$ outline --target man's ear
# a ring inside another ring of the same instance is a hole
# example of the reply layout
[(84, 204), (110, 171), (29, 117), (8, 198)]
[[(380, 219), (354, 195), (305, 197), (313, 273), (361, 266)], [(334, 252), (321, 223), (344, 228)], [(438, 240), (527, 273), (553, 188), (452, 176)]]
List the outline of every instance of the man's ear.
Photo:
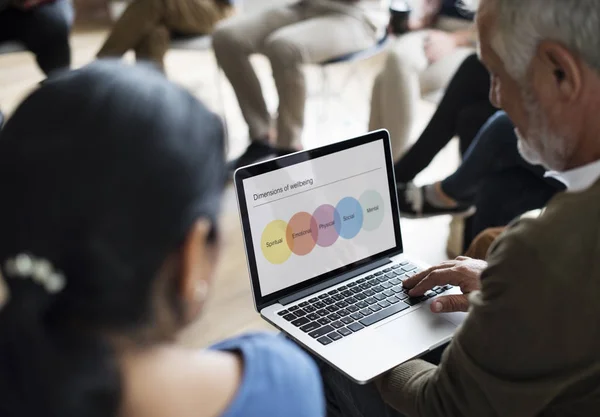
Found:
[(216, 257), (208, 240), (212, 225), (208, 219), (203, 218), (196, 221), (188, 233), (183, 245), (181, 255), (181, 285), (180, 292), (186, 306), (186, 319), (192, 320), (197, 316), (200, 311), (206, 296), (216, 261)]
[(552, 41), (542, 41), (538, 47), (535, 59), (536, 63), (534, 69), (537, 80), (533, 80), (539, 89), (546, 89), (550, 88), (554, 89), (554, 98), (563, 102), (572, 102), (578, 99), (582, 93), (583, 77), (583, 70), (581, 61), (570, 51), (558, 42)]

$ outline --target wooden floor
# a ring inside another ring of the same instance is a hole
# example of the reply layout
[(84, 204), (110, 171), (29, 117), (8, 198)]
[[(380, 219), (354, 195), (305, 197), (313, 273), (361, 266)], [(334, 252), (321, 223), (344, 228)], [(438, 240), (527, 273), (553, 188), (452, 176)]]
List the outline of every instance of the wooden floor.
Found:
[[(182, 334), (181, 341), (190, 346), (203, 346), (228, 336), (251, 330), (268, 328), (255, 312), (253, 307), (235, 198), (232, 188), (228, 187), (225, 193), (221, 225), (222, 251), (215, 286), (202, 318)], [(306, 68), (311, 93), (307, 106), (307, 121), (304, 136), (304, 147), (313, 147), (363, 133), (367, 130), (369, 94), (374, 76), (381, 66), (383, 57), (379, 56), (354, 66), (342, 65), (331, 69), (332, 90), (341, 92), (340, 96), (326, 103), (319, 94), (322, 80), (320, 71), (314, 68)], [(219, 98), (214, 59), (211, 52), (173, 52), (167, 56), (167, 70), (169, 78), (189, 89), (218, 113), (226, 114), (229, 127), (230, 157), (240, 153), (247, 145), (247, 131), (231, 88), (226, 80), (220, 79), (224, 98), (224, 106)], [(0, 56), (0, 109), (9, 114), (43, 77), (35, 65), (33, 57), (28, 52)], [(408, 252), (430, 263), (445, 260), (445, 245), (448, 232), (449, 217), (441, 217), (432, 220), (402, 221), (403, 237)], [(92, 61), (106, 33), (104, 28), (78, 29), (73, 36), (74, 66), (78, 67)], [(437, 179), (453, 170), (457, 160), (457, 145), (453, 144), (439, 155), (434, 162), (417, 180), (423, 182)], [(264, 58), (253, 58), (271, 110), (276, 110), (277, 97), (270, 75), (270, 68)], [(432, 105), (423, 103), (414, 136), (420, 131), (432, 113)], [(344, 80), (351, 70), (357, 73), (350, 83), (339, 85), (339, 80)]]

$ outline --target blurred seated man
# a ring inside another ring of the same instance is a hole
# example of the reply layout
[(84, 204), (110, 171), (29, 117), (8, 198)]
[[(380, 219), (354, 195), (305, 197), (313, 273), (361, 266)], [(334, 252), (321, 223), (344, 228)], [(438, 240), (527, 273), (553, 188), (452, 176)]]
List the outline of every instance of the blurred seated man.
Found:
[[(306, 96), (306, 88), (302, 65), (322, 62), (337, 56), (362, 50), (375, 45), (377, 38), (376, 29), (357, 0), (302, 0), (290, 5), (280, 6), (254, 15), (237, 17), (223, 23), (214, 33), (213, 45), (218, 62), (234, 88), (242, 113), (249, 128), (250, 145), (242, 156), (230, 164), (230, 170), (270, 157), (285, 154), (301, 147), (301, 136), (304, 123), (304, 111)], [(267, 108), (258, 78), (249, 60), (250, 54), (262, 53), (270, 60), (279, 98), (279, 104), (276, 133), (272, 131), (272, 118)]]
[[(0, 0), (0, 44), (10, 41), (17, 41), (34, 54), (39, 67), (47, 77), (60, 69), (69, 68), (71, 63), (71, 52), (69, 40), (74, 15), (71, 3), (67, 0)], [(4, 121), (4, 115), (0, 111), (0, 129)]]
[(122, 56), (129, 50), (134, 49), (137, 60), (149, 60), (155, 63), (164, 71), (164, 57), (169, 48), (171, 37), (173, 33), (184, 35), (202, 35), (211, 33), (218, 21), (230, 15), (233, 9), (231, 0), (133, 0), (128, 6), (124, 13), (115, 24), (109, 36), (98, 53), (98, 57)]
[(391, 49), (383, 69), (376, 78), (372, 93), (369, 129), (387, 128), (391, 134), (393, 155), (397, 158), (401, 155), (409, 140), (416, 114), (418, 101), (421, 95), (433, 92), (445, 87), (466, 57), (474, 52), (476, 37), (471, 15), (461, 9), (461, 0), (411, 0), (412, 10), (409, 26), (410, 32), (398, 37)]

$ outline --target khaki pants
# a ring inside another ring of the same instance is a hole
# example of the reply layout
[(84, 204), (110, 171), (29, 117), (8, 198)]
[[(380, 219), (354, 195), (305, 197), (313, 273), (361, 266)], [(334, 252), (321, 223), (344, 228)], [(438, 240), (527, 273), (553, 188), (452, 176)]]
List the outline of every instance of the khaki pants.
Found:
[[(471, 48), (460, 48), (436, 63), (430, 65), (424, 53), (424, 41), (429, 31), (425, 30), (408, 33), (398, 38), (389, 54), (384, 67), (380, 74), (376, 77), (372, 92), (371, 111), (369, 126), (370, 130), (386, 128), (390, 133), (394, 158), (398, 159), (408, 145), (416, 114), (416, 109), (419, 98), (423, 95), (444, 88), (450, 80), (460, 65), (475, 50)], [(470, 27), (472, 23), (466, 20), (449, 18), (441, 18), (435, 28), (446, 31), (453, 31)]]
[(300, 145), (306, 96), (305, 77), (301, 65), (308, 63), (318, 63), (336, 56), (368, 48), (376, 42), (376, 31), (361, 9), (355, 6), (332, 0), (305, 0), (298, 4), (276, 8), (251, 16), (240, 16), (222, 23), (213, 35), (213, 45), (218, 62), (234, 88), (243, 115), (249, 127), (250, 139), (262, 139), (268, 137), (271, 129), (271, 116), (268, 111), (258, 79), (249, 60), (250, 54), (263, 53), (270, 61), (279, 97), (279, 105), (277, 125), (277, 146), (288, 148)]
[(231, 7), (220, 5), (211, 0), (133, 0), (129, 5), (122, 16), (117, 22), (98, 54), (98, 57), (121, 56), (130, 49), (135, 50), (137, 60), (152, 60), (164, 69), (164, 56), (169, 48), (171, 32), (176, 32), (193, 35), (210, 34), (218, 21), (231, 14)]

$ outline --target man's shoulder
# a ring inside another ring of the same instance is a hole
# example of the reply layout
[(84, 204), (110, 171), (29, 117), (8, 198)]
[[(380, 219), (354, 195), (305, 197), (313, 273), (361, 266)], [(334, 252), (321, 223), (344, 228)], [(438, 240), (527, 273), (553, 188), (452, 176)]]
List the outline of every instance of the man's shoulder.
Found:
[(585, 235), (596, 235), (600, 229), (600, 224), (596, 221), (600, 215), (600, 181), (585, 191), (574, 193), (563, 192), (554, 197), (540, 216), (533, 219), (516, 220), (509, 228), (508, 233), (518, 235), (520, 239), (537, 244), (563, 246), (569, 242), (570, 237), (581, 237)]
[(591, 262), (596, 262), (597, 257), (595, 253), (600, 232), (600, 181), (588, 190), (577, 193), (562, 193), (558, 195), (550, 202), (542, 215), (534, 219), (526, 219), (515, 221), (493, 247), (490, 253), (490, 262), (500, 258), (513, 264), (526, 263), (530, 265), (538, 265), (543, 269), (550, 270), (554, 274), (571, 276), (582, 268), (589, 267)]

